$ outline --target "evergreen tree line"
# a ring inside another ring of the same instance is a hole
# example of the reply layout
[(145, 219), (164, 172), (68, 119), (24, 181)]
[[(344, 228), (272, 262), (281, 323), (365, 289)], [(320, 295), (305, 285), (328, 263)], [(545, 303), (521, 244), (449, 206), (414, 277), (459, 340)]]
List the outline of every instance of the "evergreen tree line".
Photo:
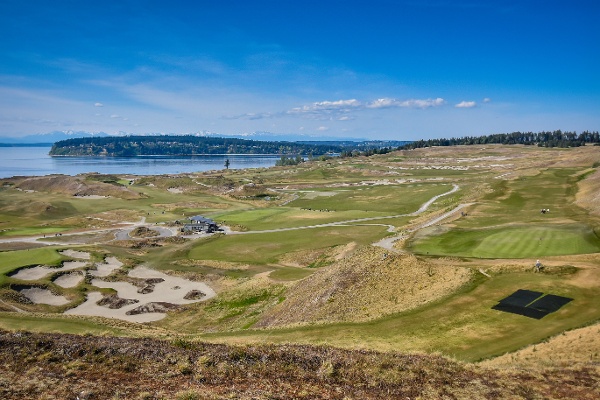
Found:
[(281, 156), (280, 160), (277, 160), (275, 165), (278, 166), (286, 166), (297, 165), (304, 162), (304, 158), (299, 155), (298, 155), (294, 157)]
[[(392, 147), (384, 147), (380, 148), (370, 148), (366, 150), (353, 149), (345, 150), (340, 153), (340, 157), (345, 158), (349, 157), (366, 156), (368, 157), (373, 155), (380, 154), (386, 154), (394, 150)], [(405, 143), (410, 143), (409, 141)], [(400, 148), (404, 146), (400, 146)]]
[(472, 145), (491, 144), (511, 144), (534, 145), (541, 147), (560, 147), (562, 148), (583, 146), (588, 143), (592, 143), (596, 145), (600, 145), (600, 136), (598, 131), (591, 132), (585, 131), (579, 134), (575, 132), (564, 132), (559, 129), (554, 131), (544, 131), (535, 133), (531, 132), (517, 132), (502, 134), (496, 134), (474, 137), (470, 136), (459, 138), (449, 138), (421, 140), (409, 143), (399, 147), (398, 150), (412, 149), (419, 148), (437, 146)]

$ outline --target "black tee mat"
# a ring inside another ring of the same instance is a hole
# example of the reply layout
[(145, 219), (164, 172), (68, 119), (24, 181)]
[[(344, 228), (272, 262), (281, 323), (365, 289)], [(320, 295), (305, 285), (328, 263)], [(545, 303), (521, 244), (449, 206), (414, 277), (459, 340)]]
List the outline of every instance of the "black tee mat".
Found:
[(564, 305), (573, 300), (569, 298), (549, 294), (545, 295), (541, 292), (520, 289), (509, 296), (499, 301), (499, 303), (491, 308), (499, 311), (508, 312), (536, 319), (540, 319), (549, 314), (558, 310)]

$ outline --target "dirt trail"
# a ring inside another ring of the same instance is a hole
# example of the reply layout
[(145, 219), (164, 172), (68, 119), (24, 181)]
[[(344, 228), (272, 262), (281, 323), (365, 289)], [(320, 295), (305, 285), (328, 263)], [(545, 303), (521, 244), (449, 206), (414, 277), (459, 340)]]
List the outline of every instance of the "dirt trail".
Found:
[(420, 224), (416, 227), (406, 231), (406, 232), (396, 236), (385, 238), (377, 242), (373, 243), (373, 245), (381, 247), (394, 252), (401, 252), (394, 247), (394, 243), (399, 240), (407, 238), (409, 234), (437, 223), (447, 218), (460, 210), (465, 207), (472, 205), (472, 203), (467, 203), (465, 204), (460, 204), (455, 208), (447, 212), (440, 216), (435, 217), (425, 222)]

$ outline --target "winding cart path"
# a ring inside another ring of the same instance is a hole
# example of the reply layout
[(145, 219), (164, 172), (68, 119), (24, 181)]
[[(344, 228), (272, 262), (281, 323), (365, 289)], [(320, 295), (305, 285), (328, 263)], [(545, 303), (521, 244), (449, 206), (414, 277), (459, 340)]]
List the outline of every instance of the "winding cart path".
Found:
[[(387, 224), (368, 224), (368, 222), (410, 216), (416, 216), (426, 211), (435, 201), (441, 197), (449, 195), (459, 190), (459, 186), (453, 183), (453, 188), (449, 191), (435, 196), (422, 205), (419, 209), (411, 213), (362, 218), (319, 224), (298, 227), (282, 228), (264, 230), (242, 231), (233, 231), (224, 226), (224, 232), (228, 235), (238, 235), (268, 233), (339, 226), (370, 225), (388, 226), (388, 232), (394, 232), (397, 227)], [(125, 228), (120, 228), (115, 234), (115, 240), (127, 240), (134, 239), (128, 234), (137, 227), (144, 226), (159, 231), (159, 237), (167, 237), (176, 235), (175, 231), (171, 229), (146, 224), (144, 216), (140, 221), (128, 223), (129, 227)], [(4, 239), (0, 239), (0, 243), (17, 242), (26, 242), (50, 245), (69, 245), (68, 241), (63, 240), (59, 241), (53, 241), (47, 237), (37, 236), (8, 238)], [(461, 204), (452, 210), (420, 225), (409, 232), (429, 226), (438, 222), (446, 218), (469, 204)], [(406, 235), (398, 235), (400, 236), (389, 237), (375, 243), (375, 245), (394, 251), (393, 244), (396, 241), (404, 237)], [(64, 237), (95, 233), (114, 231), (116, 228), (105, 228), (69, 233), (64, 233)], [(38, 239), (46, 239), (41, 241)]]

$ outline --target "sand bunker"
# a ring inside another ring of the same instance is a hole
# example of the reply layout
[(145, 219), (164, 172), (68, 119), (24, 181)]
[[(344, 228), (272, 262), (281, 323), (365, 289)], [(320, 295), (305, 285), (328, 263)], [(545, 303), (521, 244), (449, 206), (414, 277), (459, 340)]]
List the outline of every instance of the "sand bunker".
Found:
[(306, 199), (315, 199), (318, 197), (331, 197), (336, 195), (340, 192), (331, 191), (323, 192), (310, 191), (306, 191), (308, 192), (304, 192), (304, 196), (302, 196)]
[(111, 197), (112, 196), (94, 195), (81, 195), (77, 194), (73, 196), (74, 198), (85, 199), (106, 199)]
[(59, 253), (68, 257), (79, 259), (88, 260), (92, 259), (90, 253), (81, 251), (71, 250), (64, 250), (59, 252)]
[(104, 301), (104, 306), (98, 304), (104, 297), (98, 292), (92, 292), (88, 294), (86, 302), (77, 307), (67, 311), (66, 314), (89, 315), (121, 319), (132, 322), (149, 322), (159, 320), (165, 317), (165, 312), (178, 306), (206, 300), (215, 296), (215, 292), (208, 286), (201, 282), (194, 282), (181, 278), (167, 275), (158, 271), (143, 267), (138, 267), (128, 273), (131, 277), (145, 280), (147, 284), (142, 288), (127, 282), (107, 282), (101, 279), (92, 280), (92, 285), (101, 288), (110, 288), (116, 290), (118, 299), (126, 299), (128, 303), (118, 308), (109, 309), (111, 302)]
[(36, 280), (41, 279), (53, 273), (62, 271), (66, 271), (81, 268), (87, 265), (87, 263), (82, 261), (71, 261), (63, 263), (62, 267), (57, 268), (53, 268), (44, 266), (38, 266), (19, 270), (17, 273), (11, 276), (13, 278), (23, 280)]
[(81, 282), (82, 282), (84, 278), (83, 274), (77, 272), (73, 272), (75, 273), (71, 273), (59, 276), (58, 278), (54, 280), (55, 284), (64, 288), (69, 288), (77, 286)]
[(35, 304), (62, 305), (68, 304), (69, 300), (63, 296), (55, 295), (50, 291), (46, 289), (36, 288), (28, 288), (20, 291), (21, 295), (22, 294)]
[(95, 271), (89, 271), (90, 274), (97, 277), (105, 277), (111, 274), (115, 270), (120, 269), (123, 264), (115, 257), (107, 257), (103, 263), (95, 263), (96, 269)]

